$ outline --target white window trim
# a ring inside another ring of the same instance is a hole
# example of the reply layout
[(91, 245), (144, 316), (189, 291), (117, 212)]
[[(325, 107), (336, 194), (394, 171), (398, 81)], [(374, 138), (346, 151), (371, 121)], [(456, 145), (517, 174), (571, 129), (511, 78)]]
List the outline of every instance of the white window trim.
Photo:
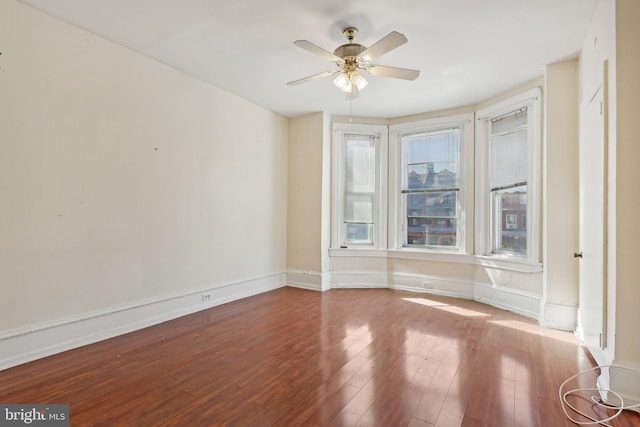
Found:
[[(391, 226), (389, 228), (389, 239), (390, 247), (393, 251), (410, 253), (421, 252), (460, 254), (470, 254), (473, 248), (473, 238), (474, 166), (474, 136), (473, 113), (460, 114), (389, 126), (390, 151), (389, 156), (389, 217)], [(461, 173), (459, 197), (458, 236), (460, 244), (456, 249), (427, 247), (423, 248), (403, 246), (404, 238), (403, 226), (404, 222), (404, 205), (402, 201), (401, 187), (402, 183), (402, 145), (401, 140), (403, 135), (416, 132), (426, 132), (447, 127), (459, 127), (461, 131), (460, 141), (460, 160), (459, 169)]]
[(373, 237), (373, 244), (350, 244), (348, 247), (364, 251), (369, 251), (387, 247), (387, 163), (388, 141), (388, 127), (384, 125), (374, 125), (333, 122), (332, 165), (334, 169), (332, 175), (332, 228), (331, 249), (343, 248), (345, 240), (342, 224), (344, 212), (344, 202), (343, 197), (344, 191), (344, 136), (348, 134), (375, 136), (375, 156), (376, 180)]
[[(531, 264), (539, 264), (540, 256), (540, 232), (541, 228), (540, 217), (540, 183), (542, 178), (541, 161), (541, 91), (538, 87), (478, 111), (476, 115), (476, 157), (475, 161), (476, 169), (475, 238), (475, 254), (486, 259), (498, 259), (518, 261), (524, 261)], [(510, 112), (523, 107), (528, 107), (528, 155), (529, 163), (527, 181), (528, 206), (532, 207), (527, 213), (527, 257), (515, 255), (492, 253), (492, 232), (489, 179), (489, 122), (493, 118)]]

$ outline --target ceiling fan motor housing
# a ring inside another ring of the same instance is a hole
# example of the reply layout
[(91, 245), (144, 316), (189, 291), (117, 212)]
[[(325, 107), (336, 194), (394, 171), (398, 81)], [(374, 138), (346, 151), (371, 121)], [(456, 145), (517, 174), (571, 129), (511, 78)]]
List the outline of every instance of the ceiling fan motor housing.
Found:
[(356, 57), (361, 53), (366, 50), (366, 47), (360, 44), (354, 43), (349, 43), (340, 46), (334, 50), (334, 55), (339, 57), (345, 59), (349, 57)]

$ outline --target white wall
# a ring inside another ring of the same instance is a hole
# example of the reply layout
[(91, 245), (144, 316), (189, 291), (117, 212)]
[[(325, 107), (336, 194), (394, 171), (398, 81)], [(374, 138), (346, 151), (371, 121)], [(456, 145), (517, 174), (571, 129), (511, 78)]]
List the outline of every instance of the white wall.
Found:
[(288, 122), (285, 118), (132, 51), (60, 21), (13, 0), (0, 1), (0, 34), (3, 71), (0, 75), (0, 307), (0, 343), (14, 335), (128, 307), (237, 283), (241, 295), (243, 282), (282, 274), (286, 271), (287, 167)]

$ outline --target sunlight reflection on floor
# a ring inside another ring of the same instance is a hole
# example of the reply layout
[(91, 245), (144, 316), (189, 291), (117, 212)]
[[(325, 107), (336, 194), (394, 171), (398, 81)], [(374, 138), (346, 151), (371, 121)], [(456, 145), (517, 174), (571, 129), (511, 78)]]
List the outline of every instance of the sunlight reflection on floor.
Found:
[[(545, 328), (537, 324), (534, 319), (528, 319), (524, 318), (521, 320), (504, 317), (519, 317), (516, 313), (502, 312), (497, 319), (495, 314), (478, 311), (452, 304), (422, 297), (406, 297), (401, 300), (422, 305), (455, 314), (467, 317), (483, 317), (493, 324), (537, 335), (550, 337), (562, 341), (573, 344), (579, 344), (579, 342), (572, 332), (567, 331)], [(461, 305), (466, 305), (467, 301), (461, 300)]]
[(464, 308), (457, 306), (444, 303), (439, 301), (435, 301), (424, 298), (401, 298), (405, 301), (411, 302), (427, 306), (452, 313), (468, 317), (485, 317), (490, 316), (489, 314), (476, 311)]
[(544, 328), (544, 327), (518, 320), (506, 319), (508, 320), (491, 320), (488, 322), (498, 325), (537, 335), (550, 337), (562, 341), (573, 344), (578, 344), (577, 338), (571, 333), (567, 331), (563, 331)]

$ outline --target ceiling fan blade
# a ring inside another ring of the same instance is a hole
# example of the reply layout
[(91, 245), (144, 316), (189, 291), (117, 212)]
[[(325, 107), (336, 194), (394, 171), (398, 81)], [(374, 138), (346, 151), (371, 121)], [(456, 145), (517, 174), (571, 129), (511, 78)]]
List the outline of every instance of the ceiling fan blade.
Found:
[(364, 51), (358, 56), (368, 62), (400, 46), (408, 41), (404, 35), (395, 31), (393, 31), (381, 39)]
[(415, 70), (402, 68), (393, 67), (376, 65), (371, 65), (365, 69), (369, 74), (400, 79), (409, 80), (415, 80), (419, 76), (420, 72), (419, 70)]
[(293, 81), (287, 83), (287, 85), (292, 86), (298, 85), (304, 83), (321, 78), (331, 76), (335, 74), (341, 70), (334, 70), (332, 71), (328, 71), (320, 73), (300, 79)]
[(294, 42), (294, 46), (295, 45), (312, 53), (333, 62), (339, 62), (343, 59), (326, 50), (306, 40), (298, 40)]

